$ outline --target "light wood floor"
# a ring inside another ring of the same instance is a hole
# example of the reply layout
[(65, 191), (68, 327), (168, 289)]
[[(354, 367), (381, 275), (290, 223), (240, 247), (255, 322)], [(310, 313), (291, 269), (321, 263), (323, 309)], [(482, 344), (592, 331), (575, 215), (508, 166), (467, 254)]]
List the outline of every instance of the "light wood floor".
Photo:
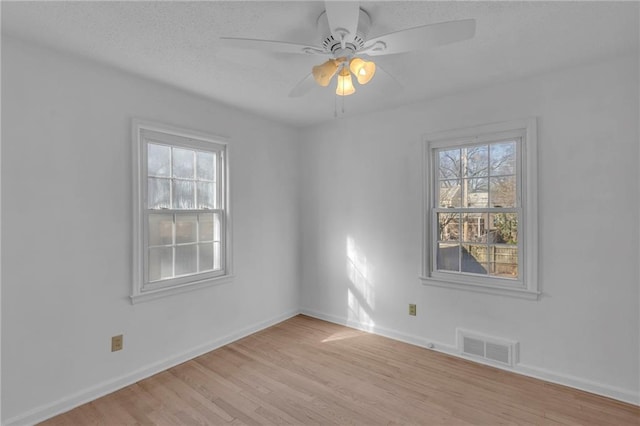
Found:
[(463, 425), (533, 424), (557, 425), (640, 425), (640, 408), (613, 400), (477, 364), (407, 344), (300, 315), (284, 322), (161, 373), (47, 421), (44, 425), (120, 425), (289, 424), (339, 424), (376, 425), (380, 424)]

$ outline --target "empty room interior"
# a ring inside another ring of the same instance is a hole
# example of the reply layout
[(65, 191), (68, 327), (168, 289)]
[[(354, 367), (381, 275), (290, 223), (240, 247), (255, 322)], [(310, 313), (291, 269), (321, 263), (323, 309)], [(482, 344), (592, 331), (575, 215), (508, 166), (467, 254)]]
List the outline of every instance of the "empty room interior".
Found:
[(638, 2), (226, 1), (185, 2), (1, 1), (1, 425), (358, 424), (474, 424), (640, 425), (640, 91)]

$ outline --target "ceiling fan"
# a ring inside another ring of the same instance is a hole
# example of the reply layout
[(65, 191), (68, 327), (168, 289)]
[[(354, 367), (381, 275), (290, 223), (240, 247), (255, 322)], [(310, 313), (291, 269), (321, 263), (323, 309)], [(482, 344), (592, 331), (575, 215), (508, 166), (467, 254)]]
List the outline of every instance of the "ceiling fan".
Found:
[(226, 47), (298, 54), (322, 56), (328, 58), (325, 62), (313, 67), (310, 73), (294, 87), (288, 96), (297, 97), (305, 94), (317, 84), (324, 87), (328, 86), (333, 78), (337, 74), (336, 94), (342, 96), (353, 94), (356, 90), (353, 84), (352, 74), (360, 85), (367, 84), (373, 77), (376, 71), (375, 62), (363, 58), (394, 54), (443, 45), (471, 38), (475, 35), (475, 19), (468, 19), (425, 25), (394, 32), (367, 40), (371, 20), (369, 14), (355, 1), (325, 1), (325, 10), (317, 20), (318, 31), (321, 36), (321, 45), (317, 46), (270, 40), (224, 37), (220, 39)]

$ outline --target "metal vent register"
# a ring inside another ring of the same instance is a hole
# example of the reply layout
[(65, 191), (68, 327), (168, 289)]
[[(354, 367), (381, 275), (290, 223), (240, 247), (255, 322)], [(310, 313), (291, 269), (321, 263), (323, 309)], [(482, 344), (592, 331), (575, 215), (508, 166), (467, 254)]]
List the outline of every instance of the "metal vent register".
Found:
[(512, 367), (517, 361), (517, 354), (518, 342), (487, 336), (466, 330), (457, 329), (458, 337), (458, 346), (461, 353), (472, 358), (480, 359), (486, 362), (495, 363)]

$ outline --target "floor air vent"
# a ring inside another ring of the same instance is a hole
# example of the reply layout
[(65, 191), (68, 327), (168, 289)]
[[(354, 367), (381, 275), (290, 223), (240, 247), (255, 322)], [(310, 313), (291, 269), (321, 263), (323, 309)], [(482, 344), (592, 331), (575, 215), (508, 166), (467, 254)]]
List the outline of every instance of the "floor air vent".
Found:
[(498, 364), (512, 367), (517, 361), (517, 356), (518, 342), (487, 336), (461, 329), (457, 329), (457, 335), (458, 346), (461, 353), (470, 357)]

